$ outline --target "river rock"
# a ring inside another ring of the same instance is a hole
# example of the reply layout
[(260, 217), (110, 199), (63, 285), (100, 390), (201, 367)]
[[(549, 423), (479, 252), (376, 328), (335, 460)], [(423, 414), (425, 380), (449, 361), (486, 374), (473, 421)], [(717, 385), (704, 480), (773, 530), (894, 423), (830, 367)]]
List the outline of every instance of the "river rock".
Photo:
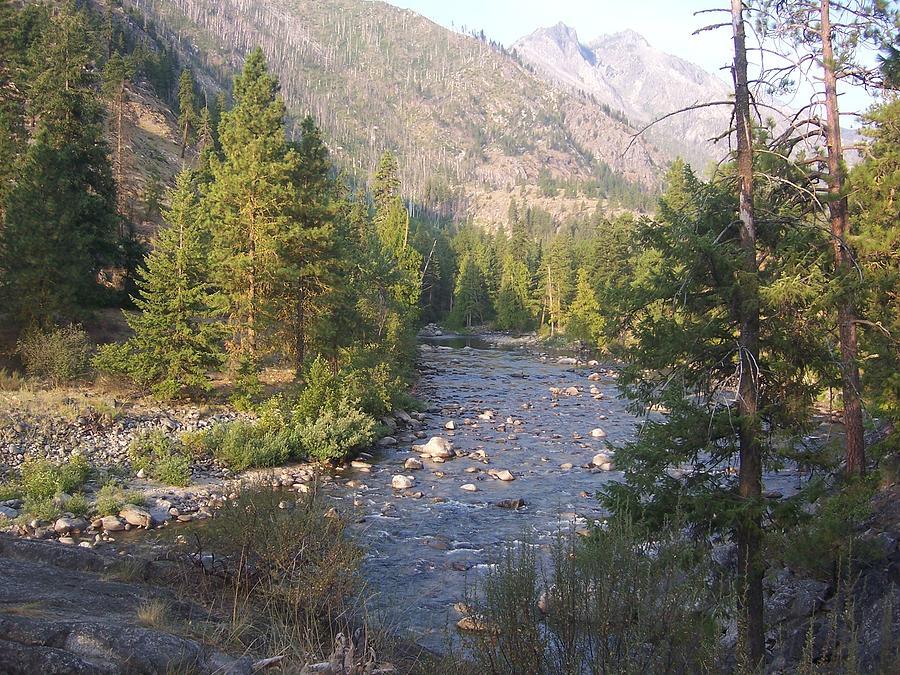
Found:
[(125, 524), (116, 516), (110, 515), (100, 519), (100, 524), (103, 530), (110, 532), (114, 532), (123, 531), (125, 528)]
[(414, 446), (415, 450), (421, 453), (426, 454), (434, 458), (448, 458), (453, 457), (453, 447), (450, 441), (441, 437), (432, 437), (426, 444), (422, 445)]
[(59, 534), (66, 535), (75, 532), (82, 532), (88, 528), (88, 522), (81, 518), (74, 518), (62, 517), (57, 519), (54, 525), (54, 531)]
[(603, 429), (598, 427), (591, 431), (591, 436), (594, 438), (606, 438), (607, 434)]
[(614, 460), (604, 453), (598, 453), (593, 458), (591, 464), (596, 467), (604, 471), (611, 471), (615, 470)]
[(515, 480), (515, 476), (508, 470), (504, 469), (503, 470), (491, 472), (492, 476), (501, 481), (507, 482)]
[(462, 485), (460, 489), (470, 492), (475, 492), (478, 490), (477, 486), (471, 483), (466, 484)]
[(396, 438), (391, 436), (385, 436), (378, 441), (377, 445), (381, 447), (392, 447), (397, 446), (398, 442)]
[(419, 470), (423, 469), (423, 463), (421, 460), (414, 458), (408, 458), (403, 465), (406, 470)]
[(556, 361), (561, 365), (577, 365), (578, 362), (576, 358), (570, 357), (561, 357)]
[(489, 624), (481, 617), (477, 615), (473, 615), (469, 616), (465, 616), (457, 622), (457, 629), (468, 632), (488, 632), (492, 630)]
[(522, 508), (527, 505), (526, 504), (525, 500), (521, 498), (511, 499), (502, 500), (496, 503), (496, 506), (500, 508), (515, 510)]
[(450, 419), (444, 426), (445, 429), (451, 431), (456, 429), (456, 425), (454, 421)]
[(580, 392), (578, 388), (574, 386), (572, 386), (563, 390), (563, 394), (567, 396), (578, 396)]
[(597, 382), (601, 380), (601, 374), (596, 372), (589, 375), (588, 380), (593, 382)]
[(487, 421), (493, 420), (496, 414), (491, 410), (487, 410), (478, 415), (479, 419)]
[(560, 468), (564, 470), (570, 470), (574, 467), (572, 463), (567, 462), (560, 465)]
[(411, 488), (415, 483), (415, 479), (410, 476), (396, 475), (392, 477), (391, 487), (396, 490), (402, 490)]
[(10, 507), (2, 506), (0, 509), (0, 523), (2, 523), (6, 520), (13, 520), (18, 517), (18, 511)]
[(128, 524), (138, 527), (150, 528), (153, 523), (152, 515), (147, 509), (130, 504), (123, 507), (119, 514)]
[(370, 463), (364, 461), (356, 460), (351, 461), (351, 467), (355, 469), (362, 470), (370, 470), (372, 466)]

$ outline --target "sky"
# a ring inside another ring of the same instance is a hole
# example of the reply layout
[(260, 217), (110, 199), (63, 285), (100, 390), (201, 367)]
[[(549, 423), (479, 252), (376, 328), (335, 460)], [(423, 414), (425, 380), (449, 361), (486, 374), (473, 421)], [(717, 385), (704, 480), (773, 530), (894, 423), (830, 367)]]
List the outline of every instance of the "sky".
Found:
[[(731, 84), (729, 66), (733, 55), (729, 12), (695, 13), (718, 6), (728, 6), (724, 0), (387, 0), (393, 5), (413, 10), (449, 28), (484, 30), (486, 36), (507, 46), (538, 28), (552, 26), (560, 21), (576, 29), (581, 43), (587, 43), (599, 35), (632, 29), (643, 35), (653, 46), (697, 64)], [(846, 110), (863, 110), (873, 101), (863, 90), (844, 90), (842, 94), (842, 107)], [(728, 21), (729, 27), (693, 34), (699, 28)], [(844, 123), (855, 127), (857, 122), (846, 119)], [(794, 101), (783, 101), (792, 108)], [(752, 46), (750, 35), (747, 46)]]
[(693, 32), (700, 27), (729, 20), (728, 14), (703, 14), (695, 17), (694, 12), (715, 6), (715, 0), (423, 0), (389, 0), (390, 4), (411, 9), (447, 27), (484, 30), (488, 38), (496, 40), (507, 46), (540, 27), (552, 26), (560, 21), (576, 29), (580, 40), (585, 43), (602, 34), (612, 33), (631, 28), (640, 33), (655, 47), (698, 64), (730, 82), (730, 73), (718, 69), (730, 62), (731, 36), (730, 29), (725, 28), (693, 36)]

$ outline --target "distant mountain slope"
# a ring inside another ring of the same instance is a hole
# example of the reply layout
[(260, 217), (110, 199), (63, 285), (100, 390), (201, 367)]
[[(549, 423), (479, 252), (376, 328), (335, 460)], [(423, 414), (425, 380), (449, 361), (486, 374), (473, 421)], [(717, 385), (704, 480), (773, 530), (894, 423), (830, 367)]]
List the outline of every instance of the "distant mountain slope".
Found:
[(430, 209), (481, 218), (474, 206), (494, 194), (503, 201), (515, 186), (534, 185), (547, 177), (573, 185), (587, 194), (630, 194), (658, 188), (669, 156), (642, 138), (625, 152), (634, 129), (587, 97), (559, 87), (530, 72), (514, 58), (477, 39), (452, 32), (412, 12), (380, 2), (354, 0), (124, 0), (125, 9), (138, 10), (220, 86), (226, 85), (250, 48), (261, 44), (281, 82), (286, 101), (294, 120), (310, 111), (325, 129), (337, 159), (349, 169), (366, 175), (386, 147), (397, 151), (406, 188), (412, 199)]
[[(575, 30), (561, 23), (549, 28), (542, 28), (516, 42), (513, 47), (523, 60), (551, 81), (594, 96), (597, 100), (622, 113), (635, 124), (645, 124), (674, 111), (698, 103), (728, 100), (732, 95), (731, 87), (718, 77), (687, 61), (654, 48), (639, 34), (630, 30), (600, 37), (586, 44), (581, 43)], [(717, 159), (726, 152), (725, 144), (714, 145), (708, 141), (728, 128), (731, 110), (725, 105), (688, 112), (661, 122), (650, 132), (652, 141), (672, 154), (680, 154), (701, 168), (710, 160)]]

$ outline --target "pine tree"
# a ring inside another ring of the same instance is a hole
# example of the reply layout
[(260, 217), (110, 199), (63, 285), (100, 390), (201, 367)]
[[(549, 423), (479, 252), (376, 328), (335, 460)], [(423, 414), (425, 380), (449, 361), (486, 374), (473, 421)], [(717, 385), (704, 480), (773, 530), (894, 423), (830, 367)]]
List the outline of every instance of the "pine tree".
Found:
[(897, 430), (900, 425), (900, 229), (897, 224), (897, 216), (900, 205), (900, 99), (895, 98), (873, 109), (869, 114), (864, 132), (870, 139), (870, 145), (864, 161), (854, 169), (850, 177), (852, 214), (855, 227), (853, 243), (859, 252), (859, 260), (866, 282), (863, 293), (866, 322), (862, 326), (862, 343), (866, 357), (863, 383), (874, 414), (882, 417)]
[(466, 255), (461, 262), (454, 297), (454, 313), (467, 328), (483, 321), (486, 302), (486, 292), (482, 275), (476, 263), (471, 255)]
[(282, 325), (288, 328), (287, 351), (294, 355), (296, 372), (299, 377), (303, 369), (309, 337), (309, 326), (322, 310), (319, 304), (322, 297), (344, 281), (335, 273), (339, 263), (332, 259), (334, 240), (334, 222), (336, 214), (335, 187), (330, 175), (331, 167), (327, 148), (313, 119), (307, 116), (301, 124), (301, 139), (293, 148), (297, 156), (292, 181), (296, 194), (293, 214), (279, 240), (281, 264), (279, 276), (282, 286), (278, 293), (281, 306)]
[(576, 286), (573, 300), (568, 308), (566, 320), (566, 335), (594, 346), (598, 345), (603, 326), (601, 310), (596, 291), (592, 285), (589, 270), (585, 268), (578, 269)]
[(280, 288), (279, 280), (281, 239), (289, 229), (297, 197), (291, 180), (297, 168), (297, 156), (287, 145), (284, 123), (285, 107), (278, 93), (278, 82), (268, 71), (262, 51), (256, 48), (248, 57), (242, 73), (234, 79), (234, 108), (223, 114), (220, 126), (220, 136), (223, 158), (212, 165), (213, 181), (209, 187), (203, 207), (212, 226), (213, 250), (213, 265), (218, 283), (225, 295), (232, 334), (229, 346), (235, 367), (242, 362), (244, 371), (252, 373), (263, 346), (260, 340), (266, 336), (276, 310), (276, 294)]
[(115, 206), (115, 189), (103, 136), (103, 112), (97, 96), (97, 81), (92, 66), (96, 49), (86, 14), (67, 4), (55, 15), (30, 50), (29, 114), (39, 122), (32, 142), (16, 171), (18, 180), (8, 195), (4, 229), (0, 235), (0, 269), (5, 269), (8, 304), (17, 320), (45, 326), (59, 319), (74, 318), (80, 304), (90, 302), (97, 291), (96, 279), (102, 266), (112, 261), (118, 219)]
[(179, 110), (179, 127), (182, 131), (181, 148), (180, 156), (183, 160), (193, 129), (194, 131), (197, 121), (197, 114), (195, 100), (194, 82), (190, 71), (186, 69), (181, 72), (179, 80), (178, 102)]
[(221, 339), (223, 332), (216, 307), (217, 299), (212, 290), (208, 258), (203, 245), (204, 228), (199, 212), (199, 200), (191, 171), (184, 171), (178, 176), (176, 186), (170, 196), (171, 205), (165, 214), (167, 225), (161, 228), (154, 248), (139, 271), (137, 280), (138, 294), (133, 300), (140, 313), (125, 317), (135, 335), (124, 345), (112, 345), (102, 349), (96, 363), (102, 368), (119, 371), (145, 386), (150, 386), (156, 395), (166, 399), (210, 389), (209, 370), (221, 364)]

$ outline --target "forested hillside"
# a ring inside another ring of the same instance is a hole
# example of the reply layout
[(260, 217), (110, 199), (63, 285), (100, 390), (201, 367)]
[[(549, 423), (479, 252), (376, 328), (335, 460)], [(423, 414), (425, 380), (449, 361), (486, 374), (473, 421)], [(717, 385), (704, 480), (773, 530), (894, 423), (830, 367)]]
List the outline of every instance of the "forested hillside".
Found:
[[(648, 208), (647, 194), (657, 189), (668, 157), (641, 139), (626, 152), (633, 129), (588, 98), (559, 90), (538, 78), (494, 44), (444, 29), (416, 14), (379, 2), (340, 0), (290, 2), (264, 1), (127, 0), (122, 6), (153, 23), (157, 31), (178, 46), (186, 61), (207, 73), (216, 85), (224, 88), (252, 45), (261, 45), (280, 80), (294, 125), (308, 112), (321, 122), (336, 160), (358, 176), (366, 176), (388, 148), (398, 156), (406, 193), (417, 207), (440, 214), (469, 215), (496, 227), (514, 186), (536, 186), (543, 175), (590, 199), (611, 199), (615, 206)], [(500, 214), (486, 202), (503, 201)]]

